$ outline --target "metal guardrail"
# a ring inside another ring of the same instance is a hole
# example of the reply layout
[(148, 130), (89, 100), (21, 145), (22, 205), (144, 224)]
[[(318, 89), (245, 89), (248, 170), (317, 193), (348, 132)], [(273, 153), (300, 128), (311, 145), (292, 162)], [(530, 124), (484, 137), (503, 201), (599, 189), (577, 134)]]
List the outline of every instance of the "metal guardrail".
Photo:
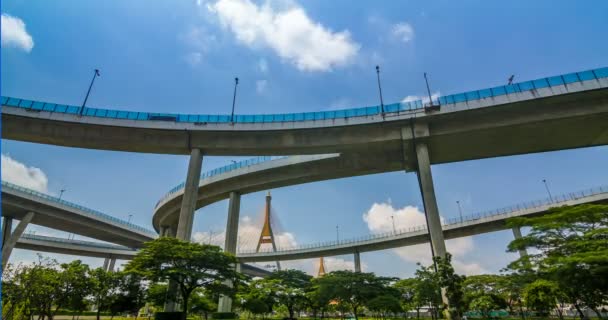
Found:
[(50, 195), (29, 189), (6, 181), (1, 181), (2, 188), (5, 188), (15, 190), (32, 195), (36, 197), (51, 201), (60, 204), (92, 214), (104, 220), (109, 221), (120, 224), (128, 228), (149, 234), (150, 236), (155, 237), (157, 236), (156, 232), (147, 229), (129, 222), (122, 220), (96, 210), (85, 207)]
[[(451, 226), (499, 216), (507, 216), (512, 213), (523, 210), (532, 209), (552, 205), (557, 206), (573, 200), (600, 194), (608, 193), (608, 186), (602, 186), (575, 192), (563, 194), (539, 200), (525, 202), (503, 208), (487, 211), (465, 216), (461, 219), (455, 218), (446, 219), (442, 221), (442, 226)], [(389, 232), (372, 234), (365, 236), (337, 241), (329, 241), (306, 244), (285, 248), (277, 247), (277, 252), (284, 253), (306, 250), (327, 248), (355, 244), (375, 240), (397, 238), (408, 234), (427, 233), (427, 227), (425, 224), (402, 229), (398, 229), (394, 232)], [(238, 252), (238, 254), (273, 253), (272, 249), (266, 249), (258, 252), (254, 250), (243, 250)]]
[[(37, 112), (43, 111), (97, 117), (102, 118), (123, 119), (139, 121), (163, 121), (200, 124), (213, 123), (258, 123), (291, 122), (339, 119), (395, 113), (416, 111), (424, 108), (422, 100), (384, 105), (383, 109), (379, 106), (375, 106), (327, 111), (278, 114), (236, 115), (232, 119), (230, 115), (207, 115), (137, 112), (85, 107), (81, 114), (81, 106), (63, 105), (59, 104), (2, 96), (1, 100), (3, 106), (22, 108), (30, 111)], [(521, 92), (530, 91), (542, 88), (565, 85), (595, 79), (608, 78), (608, 67), (607, 67), (549, 77), (507, 85), (444, 96), (438, 98), (439, 104), (447, 104), (477, 100)]]
[(121, 250), (134, 251), (134, 249), (128, 247), (117, 245), (103, 243), (90, 241), (69, 239), (65, 239), (56, 237), (37, 235), (26, 233), (21, 235), (21, 239), (50, 242), (68, 244), (82, 245), (84, 246), (97, 248), (110, 249)]
[[(204, 173), (200, 176), (200, 180), (208, 179), (217, 175), (241, 168), (250, 166), (269, 161), (283, 159), (288, 156), (260, 156), (237, 162), (227, 165), (208, 171)], [(185, 182), (183, 182), (173, 188), (162, 197), (155, 205), (155, 210), (159, 205), (160, 203), (164, 201), (172, 195), (184, 189)]]

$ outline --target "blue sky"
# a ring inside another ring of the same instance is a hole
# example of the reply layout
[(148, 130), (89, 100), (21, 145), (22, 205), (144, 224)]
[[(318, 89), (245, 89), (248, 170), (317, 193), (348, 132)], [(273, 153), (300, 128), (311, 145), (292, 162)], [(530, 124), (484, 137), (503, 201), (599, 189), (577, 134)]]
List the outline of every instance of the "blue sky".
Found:
[[(384, 100), (393, 103), (408, 97), (425, 95), (422, 73), (429, 72), (433, 93), (448, 94), (504, 84), (512, 73), (518, 81), (606, 66), (608, 53), (606, 12), (608, 5), (605, 1), (513, 1), (509, 2), (449, 1), (418, 2), (286, 1), (211, 0), (207, 1), (105, 1), (3, 2), (1, 95), (80, 105), (95, 67), (101, 70), (87, 106), (132, 110), (192, 113), (230, 113), (234, 76), (240, 77), (236, 113), (270, 113), (325, 110), (378, 104), (374, 65), (381, 65)], [(149, 227), (154, 204), (165, 192), (185, 178), (187, 157), (64, 148), (2, 140), (2, 154), (28, 167), (38, 168), (46, 179), (45, 191), (56, 194), (65, 187), (64, 198), (125, 219), (132, 213), (134, 222)], [(608, 184), (608, 147), (592, 148), (440, 165), (433, 168), (441, 215), (447, 218), (457, 216), (456, 200), (461, 202), (465, 215), (547, 196), (541, 179), (547, 179), (554, 194)], [(341, 237), (356, 237), (387, 227), (363, 220), (374, 204), (381, 204), (370, 218), (381, 219), (407, 206), (421, 207), (415, 174), (398, 172), (294, 186), (273, 190), (273, 205), (283, 228), (298, 244), (335, 239), (335, 226), (339, 224)], [(515, 256), (503, 252), (512, 235), (507, 231), (468, 238), (452, 245), (464, 272), (496, 272)], [(381, 274), (407, 276), (415, 269), (415, 261), (424, 260), (424, 248), (362, 254), (364, 269)], [(220, 233), (226, 224), (227, 200), (198, 210), (193, 231)], [(257, 217), (263, 208), (265, 191), (242, 197), (242, 216)], [(204, 161), (204, 171), (223, 165), (237, 158), (207, 157)], [(330, 260), (329, 269), (348, 265), (353, 257), (345, 256)], [(32, 253), (18, 250), (12, 260), (32, 260)], [(313, 262), (303, 261), (292, 265), (311, 271)], [(412, 224), (405, 210), (399, 224)], [(89, 263), (100, 264), (99, 259), (86, 259)], [(15, 168), (12, 179), (20, 179)]]

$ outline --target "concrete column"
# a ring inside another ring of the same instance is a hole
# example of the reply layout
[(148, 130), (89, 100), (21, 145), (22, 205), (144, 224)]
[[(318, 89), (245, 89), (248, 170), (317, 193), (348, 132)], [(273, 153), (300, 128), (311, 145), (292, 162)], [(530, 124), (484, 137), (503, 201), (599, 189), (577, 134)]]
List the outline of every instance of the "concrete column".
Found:
[(111, 258), (110, 261), (108, 269), (109, 272), (114, 272), (115, 270), (115, 268), (116, 258)]
[(9, 259), (11, 253), (14, 247), (18, 240), (21, 236), (29, 223), (30, 223), (34, 216), (34, 212), (28, 212), (20, 221), (15, 229), (6, 240), (3, 244), (2, 251), (2, 268), (4, 269)]
[(159, 237), (163, 237), (166, 236), (166, 227), (164, 226), (160, 226), (159, 231)]
[(108, 271), (108, 267), (110, 258), (104, 258), (103, 269), (104, 271)]
[(2, 228), (2, 248), (4, 245), (8, 240), (12, 232), (12, 225), (13, 219), (10, 217), (3, 217)]
[(360, 254), (358, 250), (354, 252), (354, 264), (355, 272), (361, 272), (361, 267)]
[(427, 144), (423, 142), (416, 143), (416, 152), (418, 163), (418, 172), (422, 196), (425, 206), (426, 216), (430, 235), (431, 245), (433, 249), (434, 255), (443, 258), (446, 254), (446, 250), (442, 227), (435, 195), (428, 148)]
[(234, 191), (230, 193), (228, 213), (225, 242), (224, 251), (234, 254), (236, 254), (237, 241), (238, 237), (238, 226), (240, 211), (240, 199), (241, 197), (239, 193)]
[[(513, 227), (512, 230), (515, 239), (519, 239), (523, 237), (522, 236), (521, 229), (518, 227)], [(519, 253), (520, 257), (524, 257), (528, 255), (526, 249), (521, 249), (523, 250), (519, 250)]]
[[(238, 226), (240, 210), (240, 193), (232, 191), (230, 195), (225, 242), (224, 251), (229, 253), (236, 254), (237, 241), (238, 237)], [(232, 312), (232, 298), (225, 296), (220, 296), (218, 304), (218, 312)], [(240, 268), (240, 264), (236, 264), (237, 272)], [(231, 281), (228, 285), (232, 285)]]
[(188, 169), (184, 192), (181, 205), (178, 225), (177, 230), (177, 238), (183, 240), (190, 241), (192, 232), (192, 228), (196, 203), (198, 196), (198, 189), (202, 166), (203, 157), (200, 149), (192, 149)]

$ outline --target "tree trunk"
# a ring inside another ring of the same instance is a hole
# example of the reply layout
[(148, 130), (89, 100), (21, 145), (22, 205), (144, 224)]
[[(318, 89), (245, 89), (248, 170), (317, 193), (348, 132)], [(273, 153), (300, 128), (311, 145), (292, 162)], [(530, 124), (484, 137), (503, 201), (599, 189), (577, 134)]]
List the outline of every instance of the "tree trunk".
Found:
[(579, 314), (581, 319), (585, 319), (586, 317), (580, 308), (581, 307), (577, 304), (579, 303), (574, 303), (574, 305)]
[(603, 318), (600, 311), (596, 308), (591, 308), (593, 312), (594, 311), (598, 317), (598, 319), (602, 320)]

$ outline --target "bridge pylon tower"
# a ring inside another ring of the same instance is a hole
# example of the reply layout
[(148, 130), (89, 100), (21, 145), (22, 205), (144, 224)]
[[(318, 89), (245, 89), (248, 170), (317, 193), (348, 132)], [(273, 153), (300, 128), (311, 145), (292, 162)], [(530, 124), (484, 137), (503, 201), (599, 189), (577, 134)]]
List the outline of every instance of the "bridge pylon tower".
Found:
[(318, 273), (317, 272), (317, 277), (321, 277), (325, 275), (326, 273), (325, 269), (324, 258), (322, 257), (320, 257)]
[[(258, 253), (262, 244), (266, 244), (267, 243), (271, 244), (274, 252), (277, 251), (274, 233), (273, 232), (271, 222), (271, 201), (272, 197), (269, 191), (266, 197), (266, 204), (265, 209), (264, 224), (257, 244), (256, 253)], [(281, 271), (281, 266), (278, 260), (276, 262), (277, 270)]]

